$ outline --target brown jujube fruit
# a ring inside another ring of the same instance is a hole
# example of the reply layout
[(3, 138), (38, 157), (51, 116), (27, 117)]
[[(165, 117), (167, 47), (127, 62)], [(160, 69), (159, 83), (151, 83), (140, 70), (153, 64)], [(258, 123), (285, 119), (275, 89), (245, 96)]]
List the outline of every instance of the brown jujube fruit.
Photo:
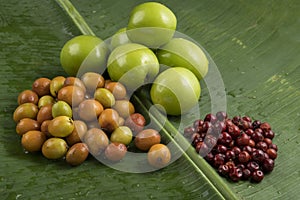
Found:
[(101, 113), (98, 120), (101, 128), (105, 130), (106, 131), (111, 132), (117, 128), (118, 126), (119, 128), (119, 115), (117, 111), (113, 109), (107, 108)]
[(49, 132), (48, 129), (48, 125), (50, 124), (51, 120), (47, 120), (43, 121), (40, 127), (41, 132), (43, 132), (48, 138), (53, 137)]
[(45, 95), (49, 95), (50, 93), (50, 86), (51, 80), (47, 78), (41, 77), (43, 78), (39, 78), (34, 81), (32, 85), (32, 91), (33, 91), (40, 97)]
[(141, 131), (142, 131), (146, 123), (146, 121), (144, 117), (144, 116), (139, 113), (134, 113), (132, 114), (128, 117), (126, 119), (124, 123), (124, 125), (129, 127), (132, 131), (134, 135), (135, 135)]
[(37, 115), (37, 120), (39, 124), (43, 124), (41, 123), (46, 120), (50, 120), (53, 119), (52, 112), (52, 104), (47, 104), (49, 105), (46, 105), (40, 108), (40, 109)]
[(13, 114), (13, 119), (15, 122), (19, 122), (21, 119), (26, 118), (36, 119), (36, 118), (38, 111), (38, 106), (32, 103), (26, 103), (19, 105), (16, 109)]
[(107, 83), (105, 86), (105, 88), (111, 91), (111, 92), (114, 96), (116, 100), (120, 100), (125, 98), (127, 93), (126, 89), (124, 85), (118, 82), (112, 82), (114, 81)]
[(96, 120), (103, 110), (103, 106), (97, 101), (93, 99), (88, 99), (81, 102), (78, 107), (78, 114), (80, 118), (81, 119), (88, 122), (91, 121)]
[(105, 81), (104, 77), (100, 74), (93, 72), (88, 72), (82, 75), (81, 79), (84, 84), (86, 88), (88, 93), (92, 93), (97, 89), (95, 88), (100, 88), (104, 87)]
[(152, 146), (148, 152), (147, 156), (149, 164), (154, 167), (156, 168), (160, 168), (164, 167), (169, 164), (169, 163), (171, 159), (171, 153), (169, 149), (166, 145), (162, 144), (156, 144)]
[(84, 136), (84, 143), (86, 143), (91, 154), (95, 156), (97, 156), (101, 154), (109, 144), (109, 140), (106, 134), (100, 129), (96, 128), (91, 128), (93, 129), (89, 129)]
[(57, 97), (59, 101), (60, 100), (67, 102), (69, 105), (73, 107), (77, 107), (84, 99), (85, 98), (85, 94), (83, 90), (79, 87), (75, 86), (67, 86), (62, 88), (58, 91), (58, 93)]
[(156, 144), (159, 144), (161, 140), (161, 137), (157, 130), (151, 129), (146, 129), (144, 130), (143, 130), (137, 134), (134, 140), (135, 146), (139, 149), (143, 151), (148, 151), (151, 147), (152, 146)]
[(22, 135), (29, 131), (35, 130), (39, 130), (40, 128), (40, 124), (35, 120), (28, 118), (23, 118), (25, 119), (21, 119), (18, 123), (16, 127), (16, 131), (18, 135)]
[(75, 120), (73, 121), (74, 125), (74, 128), (72, 133), (68, 136), (66, 138), (67, 143), (71, 146), (76, 143), (80, 143), (83, 139), (85, 134), (87, 131), (88, 130), (86, 125), (85, 122), (84, 122), (80, 120)]
[(29, 131), (22, 135), (21, 143), (25, 150), (29, 151), (30, 152), (36, 152), (41, 150), (43, 144), (46, 140), (46, 135), (40, 131), (34, 130), (30, 131)]
[(66, 79), (65, 79), (63, 87), (68, 86), (76, 86), (80, 88), (84, 91), (84, 93), (86, 92), (86, 88), (84, 84), (79, 78), (75, 77), (66, 77)]
[(83, 163), (87, 158), (89, 154), (89, 151), (87, 145), (83, 143), (77, 143), (73, 145), (72, 145), (68, 151), (67, 150), (66, 157), (66, 162), (71, 165), (73, 166), (77, 166)]
[(36, 92), (35, 92), (31, 90), (25, 90), (21, 92), (18, 96), (18, 104), (20, 105), (24, 103), (32, 103), (37, 104), (39, 99), (39, 98)]
[(105, 152), (105, 157), (109, 160), (115, 162), (119, 161), (124, 158), (127, 152), (127, 146), (121, 143), (113, 142), (106, 147), (104, 154)]
[(135, 109), (133, 105), (130, 101), (126, 100), (117, 100), (113, 106), (112, 108), (116, 110), (120, 116), (126, 119), (129, 116), (135, 112)]

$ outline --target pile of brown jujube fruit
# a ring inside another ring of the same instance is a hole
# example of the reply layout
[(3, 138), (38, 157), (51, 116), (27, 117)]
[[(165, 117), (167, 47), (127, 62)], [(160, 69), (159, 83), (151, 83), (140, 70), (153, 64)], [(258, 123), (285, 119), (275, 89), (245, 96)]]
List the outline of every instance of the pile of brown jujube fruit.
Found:
[(21, 92), (18, 96), (18, 105), (13, 114), (13, 118), (16, 123), (16, 133), (21, 136), (21, 143), (26, 152), (41, 152), (47, 159), (65, 159), (67, 163), (74, 166), (79, 165), (85, 161), (90, 153), (97, 158), (99, 156), (112, 162), (118, 162), (123, 159), (126, 154), (129, 144), (132, 143), (140, 150), (147, 153), (149, 164), (159, 168), (165, 166), (170, 160), (170, 154), (164, 156), (169, 150), (166, 145), (161, 144), (161, 137), (159, 131), (149, 128), (145, 129), (146, 121), (144, 116), (136, 111), (128, 96), (128, 92), (122, 83), (106, 80), (102, 75), (94, 72), (88, 72), (79, 77), (68, 77), (58, 76), (51, 79), (44, 77), (36, 79), (32, 84), (32, 88)]
[(249, 180), (255, 182), (260, 182), (264, 178), (264, 174), (269, 173), (274, 169), (274, 161), (277, 157), (277, 145), (271, 142), (275, 135), (269, 123), (257, 120), (253, 120), (247, 116), (242, 117), (238, 116), (233, 117), (232, 119), (228, 118), (227, 113), (221, 111), (214, 114), (207, 114), (204, 119), (205, 120), (199, 119), (194, 121), (193, 125), (185, 128), (184, 135), (191, 143), (199, 155), (205, 158), (206, 161), (217, 170), (219, 174), (235, 182), (242, 180)]

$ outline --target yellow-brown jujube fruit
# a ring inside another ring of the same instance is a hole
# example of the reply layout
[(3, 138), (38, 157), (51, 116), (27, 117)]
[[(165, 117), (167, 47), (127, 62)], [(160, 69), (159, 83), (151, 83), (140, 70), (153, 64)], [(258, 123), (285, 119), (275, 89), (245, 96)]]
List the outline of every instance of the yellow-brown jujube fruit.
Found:
[(154, 144), (149, 150), (147, 155), (148, 161), (148, 163), (152, 166), (156, 168), (160, 168), (164, 167), (168, 165), (171, 159), (171, 153), (169, 149), (166, 145), (162, 144)]
[(41, 150), (42, 146), (46, 140), (46, 135), (40, 131), (34, 130), (30, 131), (29, 131), (22, 135), (21, 143), (24, 149), (30, 152), (36, 152)]

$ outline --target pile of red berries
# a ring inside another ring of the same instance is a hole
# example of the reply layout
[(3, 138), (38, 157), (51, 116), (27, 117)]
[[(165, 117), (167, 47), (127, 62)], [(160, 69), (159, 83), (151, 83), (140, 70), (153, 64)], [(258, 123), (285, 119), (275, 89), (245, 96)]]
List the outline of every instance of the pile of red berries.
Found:
[(228, 118), (227, 113), (221, 111), (214, 114), (207, 114), (204, 119), (205, 120), (199, 119), (194, 121), (193, 125), (185, 128), (184, 135), (191, 143), (198, 153), (205, 158), (205, 160), (218, 170), (219, 174), (228, 178), (235, 182), (241, 180), (250, 180), (256, 182), (260, 182), (264, 178), (264, 174), (272, 171), (274, 167), (274, 161), (277, 157), (277, 145), (272, 143), (275, 133), (273, 132), (269, 123), (256, 120), (253, 121), (250, 117), (246, 116), (242, 117), (238, 116), (233, 117), (232, 119)]

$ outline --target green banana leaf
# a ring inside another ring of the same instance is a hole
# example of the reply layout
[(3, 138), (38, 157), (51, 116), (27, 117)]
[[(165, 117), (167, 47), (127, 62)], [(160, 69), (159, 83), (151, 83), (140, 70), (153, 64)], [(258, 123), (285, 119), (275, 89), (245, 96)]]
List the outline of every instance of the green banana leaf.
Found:
[[(77, 35), (93, 33), (105, 40), (120, 28), (126, 26), (130, 10), (142, 1), (132, 0), (120, 1), (96, 0), (84, 1), (74, 0), (70, 2), (63, 0), (52, 1), (40, 0), (7, 1), (1, 0), (0, 13), (0, 79), (1, 85), (0, 102), (1, 106), (0, 147), (0, 185), (1, 199), (179, 199), (300, 199), (299, 155), (300, 151), (300, 80), (300, 2), (296, 0), (292, 1), (228, 1), (191, 0), (187, 1), (171, 0), (160, 1), (172, 9), (178, 18), (178, 30), (194, 39), (207, 50), (218, 67), (226, 89), (227, 110), (230, 116), (243, 115), (269, 122), (276, 133), (274, 141), (279, 148), (274, 171), (266, 176), (260, 184), (243, 181), (233, 183), (221, 177), (180, 137), (173, 139), (181, 131), (180, 122), (187, 126), (192, 124), (193, 116), (186, 115), (184, 119), (169, 117), (163, 128), (159, 121), (164, 117), (157, 111), (147, 113), (151, 103), (148, 98), (146, 89), (139, 92), (132, 98), (138, 110), (146, 114), (161, 128), (165, 141), (174, 141), (174, 149), (182, 152), (182, 156), (170, 165), (160, 170), (143, 174), (122, 172), (105, 166), (92, 157), (77, 167), (71, 167), (62, 160), (50, 161), (39, 154), (29, 154), (24, 152), (20, 144), (20, 138), (15, 132), (15, 124), (12, 119), (12, 114), (17, 105), (17, 96), (20, 91), (30, 88), (33, 81), (42, 76), (51, 78), (60, 75), (66, 75), (59, 63), (60, 49), (67, 40)], [(204, 87), (199, 104), (202, 117), (212, 109), (208, 88)]]

